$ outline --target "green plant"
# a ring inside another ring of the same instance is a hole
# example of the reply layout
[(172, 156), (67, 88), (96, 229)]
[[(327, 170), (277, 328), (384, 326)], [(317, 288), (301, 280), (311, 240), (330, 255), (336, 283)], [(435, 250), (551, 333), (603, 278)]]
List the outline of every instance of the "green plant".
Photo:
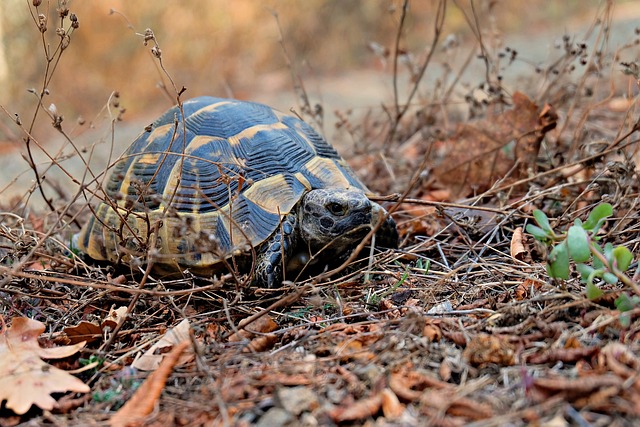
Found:
[[(636, 279), (626, 273), (633, 261), (634, 256), (625, 246), (617, 246), (607, 243), (603, 246), (599, 243), (600, 239), (598, 232), (613, 213), (613, 207), (607, 203), (603, 203), (596, 206), (590, 213), (585, 223), (577, 218), (567, 231), (559, 234), (554, 231), (547, 216), (540, 210), (534, 211), (533, 215), (537, 225), (528, 224), (526, 229), (533, 237), (551, 248), (547, 261), (547, 271), (551, 277), (568, 280), (570, 272), (570, 261), (574, 262), (583, 282), (586, 283), (586, 296), (591, 299), (598, 299), (604, 292), (593, 282), (596, 278), (610, 284), (621, 282), (631, 289), (635, 293), (634, 297), (623, 293), (616, 301), (616, 307), (621, 311), (627, 311), (640, 305), (640, 289)], [(636, 270), (635, 278), (640, 272), (640, 265)]]

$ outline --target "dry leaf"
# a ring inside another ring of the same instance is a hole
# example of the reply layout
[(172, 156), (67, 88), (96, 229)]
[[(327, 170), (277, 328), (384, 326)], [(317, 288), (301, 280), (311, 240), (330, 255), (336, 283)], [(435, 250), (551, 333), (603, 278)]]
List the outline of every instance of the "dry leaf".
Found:
[(429, 409), (435, 409), (437, 413), (445, 413), (457, 417), (461, 417), (473, 420), (479, 420), (489, 418), (493, 416), (493, 409), (487, 404), (478, 402), (466, 397), (461, 397), (455, 392), (451, 390), (441, 391), (443, 390), (426, 390), (421, 396), (420, 400), (421, 404), (421, 410), (428, 413), (434, 412)]
[(518, 285), (514, 292), (514, 296), (517, 301), (521, 301), (525, 299), (529, 298), (531, 289), (535, 289), (537, 290), (541, 288), (541, 283), (538, 281), (530, 279), (526, 279)]
[(433, 170), (433, 175), (440, 184), (450, 189), (454, 200), (484, 191), (489, 188), (499, 179), (504, 179), (510, 173), (509, 179), (527, 175), (528, 169), (535, 170), (538, 151), (544, 135), (555, 127), (557, 119), (555, 111), (547, 105), (540, 109), (522, 93), (516, 92), (512, 96), (513, 107), (506, 111), (500, 111), (496, 108), (491, 111), (484, 120), (460, 124), (453, 135), (436, 145), (436, 149), (441, 148), (441, 158)]
[(26, 413), (33, 404), (45, 410), (50, 410), (57, 406), (56, 400), (52, 398), (50, 394), (70, 391), (86, 393), (91, 389), (79, 379), (62, 370), (47, 364), (40, 358), (55, 359), (71, 356), (84, 347), (85, 342), (79, 343), (75, 345), (50, 348), (41, 348), (38, 342), (38, 336), (44, 332), (45, 326), (40, 322), (25, 318), (15, 318), (11, 327), (0, 336), (0, 397), (0, 402), (6, 400), (6, 407), (19, 415)]
[(268, 315), (264, 315), (251, 323), (247, 325), (236, 333), (233, 334), (227, 339), (231, 342), (236, 342), (245, 340), (250, 339), (254, 337), (256, 333), (268, 333), (276, 330), (278, 326), (276, 322)]
[(102, 321), (101, 325), (103, 329), (108, 327), (112, 331), (119, 325), (121, 325), (125, 320), (127, 315), (127, 311), (128, 311), (126, 306), (123, 306), (116, 309), (112, 307), (109, 311), (108, 316)]
[(464, 350), (463, 355), (472, 365), (481, 367), (490, 364), (494, 364), (502, 366), (511, 366), (515, 364), (515, 348), (504, 336), (500, 336), (484, 334), (478, 334), (471, 339)]
[(452, 388), (451, 384), (441, 381), (434, 377), (414, 370), (410, 370), (410, 367), (404, 367), (400, 370), (392, 373), (389, 379), (389, 388), (399, 397), (404, 400), (409, 401), (418, 400), (422, 394), (426, 389), (433, 388), (439, 390), (447, 390)]
[(592, 347), (570, 348), (556, 348), (547, 350), (539, 354), (535, 354), (527, 358), (527, 362), (533, 364), (553, 364), (560, 361), (566, 363), (574, 363), (583, 359), (588, 359), (592, 356), (600, 349), (594, 346)]
[(640, 379), (637, 378), (637, 374), (640, 369), (640, 360), (625, 344), (612, 342), (603, 347), (599, 358), (604, 358), (605, 365), (613, 372), (625, 380), (634, 377), (634, 386), (640, 390)]
[(534, 378), (533, 383), (534, 387), (547, 393), (547, 396), (562, 392), (570, 392), (574, 396), (593, 393), (599, 389), (607, 387), (622, 387), (623, 380), (616, 376), (608, 375), (603, 375), (599, 376), (592, 376), (573, 379), (557, 376), (545, 378)]
[(439, 342), (442, 337), (442, 331), (437, 323), (438, 322), (432, 322), (430, 318), (426, 318), (426, 323), (423, 329), (422, 335), (426, 338), (431, 342)]
[(511, 257), (520, 261), (523, 261), (526, 256), (527, 252), (524, 245), (524, 238), (523, 231), (522, 227), (517, 227), (514, 231), (511, 241), (510, 246), (510, 253)]
[(452, 371), (450, 363), (447, 359), (444, 359), (440, 364), (438, 372), (441, 380), (447, 382), (451, 379), (452, 373)]
[(69, 327), (65, 327), (63, 330), (69, 339), (69, 342), (72, 344), (78, 343), (84, 341), (88, 343), (98, 340), (102, 338), (102, 328), (98, 325), (94, 323), (85, 321), (81, 321), (75, 326)]
[(103, 337), (103, 330), (107, 328), (112, 331), (114, 330), (116, 326), (124, 322), (127, 312), (127, 307), (121, 307), (117, 309), (112, 308), (109, 312), (106, 318), (102, 321), (100, 325), (92, 322), (84, 321), (79, 322), (76, 326), (68, 327), (64, 328), (63, 330), (69, 339), (69, 342), (73, 344), (83, 341), (90, 342), (97, 341)]
[[(190, 325), (187, 319), (185, 319), (173, 328), (167, 330), (163, 337), (157, 342), (144, 354), (133, 362), (131, 366), (139, 370), (148, 371), (157, 370), (166, 354), (162, 354), (162, 349), (171, 348), (182, 342), (190, 340), (189, 329)], [(193, 353), (187, 352), (181, 356), (177, 363), (181, 365), (188, 362), (193, 356)]]
[(390, 388), (385, 388), (380, 393), (382, 401), (381, 405), (382, 407), (382, 411), (385, 417), (392, 420), (400, 417), (404, 411), (404, 405), (401, 404), (398, 398), (394, 392)]
[(329, 412), (329, 416), (336, 422), (353, 421), (371, 417), (377, 413), (380, 409), (382, 404), (382, 394), (376, 394), (376, 395), (366, 398), (361, 399), (351, 404), (334, 408)]
[(375, 355), (371, 352), (365, 349), (362, 341), (352, 338), (348, 338), (343, 341), (336, 344), (334, 352), (342, 361), (358, 360), (363, 362), (374, 359)]
[(162, 362), (156, 371), (151, 374), (126, 403), (109, 421), (110, 427), (128, 427), (134, 425), (142, 425), (144, 419), (153, 409), (163, 389), (167, 379), (178, 362), (183, 352), (191, 345), (190, 340), (182, 342), (175, 346)]
[(261, 352), (266, 351), (270, 349), (276, 344), (278, 340), (278, 336), (274, 334), (267, 334), (253, 338), (249, 344), (242, 351), (246, 353), (250, 353)]

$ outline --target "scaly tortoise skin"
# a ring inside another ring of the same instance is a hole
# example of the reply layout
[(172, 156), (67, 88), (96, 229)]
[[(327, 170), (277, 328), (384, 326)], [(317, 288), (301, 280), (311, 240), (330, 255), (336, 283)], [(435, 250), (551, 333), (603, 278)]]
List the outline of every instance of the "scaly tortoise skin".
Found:
[(398, 235), (394, 221), (381, 206), (366, 197), (366, 188), (332, 146), (302, 120), (257, 103), (200, 96), (183, 103), (183, 115), (177, 106), (170, 109), (140, 135), (113, 168), (105, 188), (107, 196), (74, 239), (75, 247), (95, 260), (128, 263), (153, 260), (154, 267), (162, 271), (178, 272), (187, 269), (198, 275), (209, 275), (230, 263), (232, 256), (251, 259), (252, 247), (256, 256), (253, 284), (270, 287), (279, 286), (284, 278), (292, 280), (303, 265), (310, 263), (322, 267), (343, 260), (381, 218), (386, 218), (376, 235), (376, 245), (397, 248)]

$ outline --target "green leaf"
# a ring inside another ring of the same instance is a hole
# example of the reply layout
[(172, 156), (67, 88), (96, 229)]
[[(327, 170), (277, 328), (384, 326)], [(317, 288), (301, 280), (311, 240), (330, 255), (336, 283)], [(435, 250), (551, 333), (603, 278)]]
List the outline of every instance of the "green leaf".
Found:
[(574, 261), (579, 263), (588, 261), (590, 259), (591, 255), (589, 244), (589, 237), (586, 231), (580, 226), (577, 223), (569, 228), (566, 242), (567, 241), (569, 252)]
[(544, 242), (548, 241), (551, 237), (549, 233), (545, 232), (544, 230), (537, 226), (532, 224), (527, 224), (526, 229), (527, 232), (533, 236), (536, 240)]
[(632, 310), (635, 306), (634, 301), (625, 293), (621, 293), (617, 299), (615, 301), (615, 305), (617, 309), (621, 312), (624, 312)]
[(576, 268), (578, 272), (579, 272), (581, 276), (581, 280), (586, 283), (590, 280), (590, 277), (596, 270), (592, 267), (588, 265), (580, 263), (581, 264), (576, 264)]
[(540, 210), (534, 210), (533, 215), (537, 223), (540, 227), (542, 229), (546, 232), (551, 235), (553, 231), (550, 225), (548, 218), (545, 213)]
[(591, 300), (595, 300), (601, 297), (604, 293), (604, 292), (591, 282), (587, 284), (586, 289), (586, 293), (587, 297)]
[(618, 277), (613, 274), (605, 271), (602, 277), (604, 281), (612, 285), (617, 283), (618, 281)]
[(617, 265), (616, 265), (619, 270), (623, 272), (627, 270), (633, 260), (633, 256), (631, 252), (627, 248), (622, 246), (618, 246), (613, 249), (612, 254), (615, 259)]
[[(594, 268), (599, 269), (605, 268), (604, 267), (604, 265), (600, 259), (596, 257), (594, 257), (592, 263)], [(604, 252), (601, 246), (594, 242), (592, 242), (592, 247), (598, 251), (599, 253), (604, 254)]]
[(582, 226), (586, 230), (588, 230), (595, 234), (599, 230), (606, 220), (606, 218), (612, 215), (613, 213), (612, 205), (608, 203), (603, 203), (596, 206), (590, 213), (589, 217)]
[(566, 241), (563, 242), (555, 246), (548, 257), (547, 269), (550, 276), (556, 278), (568, 280), (570, 271), (569, 266), (569, 255)]
[(424, 274), (428, 274), (428, 273), (430, 269), (430, 259), (426, 259), (424, 265)]
[(630, 314), (626, 312), (622, 312), (618, 319), (618, 320), (620, 324), (623, 328), (627, 328), (630, 327), (631, 319)]
[(614, 260), (613, 253), (614, 246), (610, 243), (606, 243), (604, 247), (603, 252), (604, 256), (607, 261), (608, 265), (606, 266), (608, 267), (613, 264)]

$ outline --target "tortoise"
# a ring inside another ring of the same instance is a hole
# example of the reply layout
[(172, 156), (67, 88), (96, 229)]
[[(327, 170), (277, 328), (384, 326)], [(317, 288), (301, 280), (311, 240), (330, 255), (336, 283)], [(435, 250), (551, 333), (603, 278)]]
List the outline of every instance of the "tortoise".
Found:
[(172, 108), (144, 130), (115, 164), (105, 185), (106, 198), (95, 209), (91, 217), (74, 238), (74, 247), (94, 260), (124, 263), (151, 262), (158, 271), (179, 273), (187, 269), (197, 275), (209, 275), (231, 265), (247, 265), (236, 261), (249, 259), (254, 261), (253, 285), (277, 288), (286, 277), (292, 279), (307, 264), (322, 268), (345, 259), (371, 229), (382, 222), (376, 234), (376, 245), (389, 248), (398, 247), (398, 234), (395, 222), (382, 206), (367, 198), (368, 190), (334, 148), (303, 120), (258, 103), (211, 97), (196, 97)]

